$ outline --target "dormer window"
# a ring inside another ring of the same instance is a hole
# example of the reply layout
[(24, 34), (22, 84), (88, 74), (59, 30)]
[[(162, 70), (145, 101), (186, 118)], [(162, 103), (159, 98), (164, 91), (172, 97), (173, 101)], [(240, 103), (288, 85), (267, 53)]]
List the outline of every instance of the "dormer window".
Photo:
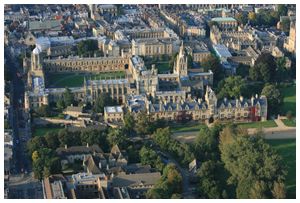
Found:
[(189, 106), (187, 104), (185, 107), (185, 110), (189, 110)]

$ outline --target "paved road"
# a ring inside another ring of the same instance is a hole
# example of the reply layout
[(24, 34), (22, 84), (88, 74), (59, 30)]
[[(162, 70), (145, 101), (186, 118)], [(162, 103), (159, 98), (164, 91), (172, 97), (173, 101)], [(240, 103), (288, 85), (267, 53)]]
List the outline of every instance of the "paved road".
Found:
[[(296, 138), (296, 130), (295, 128), (291, 129), (290, 128), (282, 130), (275, 129), (275, 130), (272, 128), (267, 128), (265, 129), (264, 130), (266, 139), (289, 139)], [(194, 141), (196, 137), (199, 133), (198, 131), (190, 131), (188, 132), (181, 132), (173, 133), (173, 135), (172, 136), (177, 140), (181, 142), (190, 143), (194, 142)], [(252, 130), (248, 129), (252, 132), (248, 132), (251, 134), (254, 133), (254, 130), (250, 129)]]
[(17, 57), (12, 55), (6, 48), (5, 54), (7, 61), (10, 66), (13, 75), (12, 84), (12, 90), (11, 94), (12, 102), (12, 110), (13, 114), (12, 119), (13, 124), (12, 127), (13, 129), (14, 143), (17, 143), (14, 145), (13, 158), (13, 168), (10, 175), (8, 185), (9, 191), (8, 198), (13, 199), (39, 199), (43, 198), (42, 191), (42, 186), (41, 182), (36, 180), (32, 178), (31, 167), (30, 161), (26, 151), (26, 146), (27, 142), (30, 138), (31, 134), (30, 129), (30, 123), (26, 122), (27, 120), (27, 116), (24, 112), (24, 94), (25, 88), (24, 83), (21, 78), (17, 77), (17, 72), (22, 72), (21, 67), (16, 59)]
[(43, 199), (43, 196), (42, 185), (40, 181), (33, 179), (32, 174), (31, 172), (31, 174), (21, 175), (15, 175), (10, 177), (9, 190), (9, 199)]

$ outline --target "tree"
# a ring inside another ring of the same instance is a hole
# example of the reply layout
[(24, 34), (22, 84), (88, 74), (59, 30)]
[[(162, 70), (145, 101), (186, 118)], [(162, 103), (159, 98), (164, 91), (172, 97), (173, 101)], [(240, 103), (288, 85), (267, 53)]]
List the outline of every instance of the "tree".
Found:
[(168, 199), (172, 197), (178, 197), (182, 192), (182, 177), (181, 175), (176, 168), (177, 167), (173, 164), (169, 164), (164, 168), (163, 173), (160, 179), (155, 185), (154, 187), (147, 191), (146, 196), (147, 198), (156, 199)]
[(56, 106), (61, 112), (66, 106), (64, 102), (64, 99), (63, 98), (59, 98), (56, 104)]
[(275, 115), (279, 112), (279, 108), (281, 104), (282, 100), (282, 98), (280, 92), (276, 87), (275, 85), (271, 84), (266, 84), (261, 93), (261, 95), (262, 95), (266, 96), (268, 103), (268, 114), (271, 115)]
[(280, 16), (286, 16), (288, 11), (288, 10), (287, 6), (283, 4), (279, 4), (277, 9), (279, 17)]
[(50, 116), (51, 113), (50, 108), (48, 105), (41, 105), (36, 111), (37, 114), (42, 117), (46, 117)]
[(27, 144), (27, 148), (30, 155), (35, 151), (36, 151), (40, 148), (42, 147), (46, 147), (47, 145), (44, 137), (42, 136), (37, 136), (35, 137), (34, 137), (31, 139), (30, 140)]
[(276, 73), (276, 81), (279, 82), (280, 82), (290, 79), (288, 70), (286, 68), (286, 59), (285, 57), (281, 57), (277, 59), (276, 60), (276, 68), (277, 66)]
[(220, 99), (227, 97), (225, 98), (237, 98), (243, 94), (245, 87), (245, 83), (244, 79), (240, 76), (231, 76), (221, 81), (218, 86), (218, 92), (217, 97)]
[(57, 133), (51, 132), (47, 132), (45, 136), (45, 140), (47, 144), (48, 148), (50, 148), (54, 150), (59, 147), (60, 144)]
[(121, 148), (125, 147), (127, 142), (127, 138), (126, 137), (122, 131), (121, 129), (115, 128), (110, 128), (108, 134), (108, 138), (107, 138), (109, 143), (113, 146), (113, 145), (117, 145), (121, 146)]
[(210, 161), (203, 162), (197, 173), (197, 175), (199, 179), (199, 185), (198, 189), (200, 197), (204, 198), (215, 199), (224, 198), (228, 197), (225, 189), (227, 186), (226, 179), (228, 175), (224, 168), (223, 164), (219, 161), (215, 161), (209, 160)]
[(241, 62), (236, 69), (236, 75), (238, 75), (242, 77), (243, 78), (247, 77), (249, 76), (249, 72), (250, 66), (242, 64)]
[(208, 56), (210, 57), (205, 58), (201, 64), (205, 71), (211, 70), (214, 74), (214, 80), (217, 82), (224, 78), (225, 73), (223, 68), (220, 63), (219, 59), (216, 56), (212, 55)]
[(78, 55), (88, 56), (92, 56), (98, 49), (98, 44), (97, 40), (83, 40), (85, 41), (80, 41), (77, 45), (77, 49)]
[(282, 31), (288, 33), (290, 29), (290, 19), (286, 18), (283, 18), (282, 22), (281, 23), (281, 27)]
[(250, 68), (249, 72), (250, 74), (250, 78), (253, 80), (257, 81), (272, 82), (276, 80), (276, 72), (277, 66), (274, 58), (271, 54), (267, 53), (264, 53), (260, 55), (256, 61), (254, 67)]
[(270, 70), (268, 68), (267, 64), (263, 63), (260, 63), (251, 68), (250, 69), (249, 74), (250, 72), (250, 78), (255, 81), (259, 81), (270, 82), (272, 76)]
[(124, 127), (125, 131), (129, 133), (130, 134), (132, 134), (134, 130), (135, 126), (135, 121), (133, 115), (129, 112), (127, 112), (124, 116)]
[(58, 132), (58, 137), (60, 144), (60, 146), (64, 147), (65, 145), (68, 146), (75, 146), (82, 145), (80, 137), (80, 132), (78, 131), (73, 131), (71, 132), (66, 129), (63, 129)]
[(221, 133), (220, 142), (221, 160), (223, 161), (225, 169), (231, 174), (227, 181), (230, 184), (236, 186), (236, 198), (257, 198), (259, 197), (272, 198), (272, 191), (276, 182), (284, 182), (286, 174), (286, 169), (282, 163), (282, 158), (272, 148), (269, 144), (267, 144), (261, 136), (249, 136), (246, 131), (242, 136), (238, 128), (232, 127), (229, 133)]
[(143, 146), (139, 152), (140, 160), (140, 161), (143, 165), (147, 165), (147, 164), (151, 165), (151, 166), (159, 169), (160, 170), (164, 169), (156, 166), (160, 165), (161, 160), (160, 158), (155, 151), (150, 148)]
[(151, 125), (149, 118), (146, 112), (144, 111), (142, 111), (137, 114), (137, 120), (135, 125), (135, 129), (137, 133), (137, 134), (142, 136), (146, 135), (150, 133)]
[(65, 88), (65, 90), (63, 94), (63, 98), (65, 106), (69, 106), (73, 104), (74, 102), (74, 95), (69, 88)]
[(248, 17), (249, 20), (252, 25), (255, 25), (257, 22), (257, 17), (255, 13), (256, 12), (249, 12)]
[(272, 192), (273, 197), (277, 199), (282, 199), (286, 198), (286, 192), (284, 183), (280, 182), (275, 182), (274, 185)]
[(235, 18), (239, 23), (240, 24), (244, 25), (247, 24), (248, 20), (246, 12), (240, 12), (236, 14), (235, 17)]
[(108, 93), (101, 93), (97, 98), (93, 107), (93, 111), (96, 113), (103, 113), (104, 111), (104, 107), (107, 106), (112, 106), (116, 105), (116, 101), (115, 103)]

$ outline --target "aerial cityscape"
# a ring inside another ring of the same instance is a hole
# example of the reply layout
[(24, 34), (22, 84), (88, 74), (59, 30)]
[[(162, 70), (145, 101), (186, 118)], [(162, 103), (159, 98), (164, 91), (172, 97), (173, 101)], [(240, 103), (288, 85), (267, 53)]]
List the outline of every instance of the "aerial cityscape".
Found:
[(296, 199), (296, 4), (34, 4), (4, 4), (4, 199)]

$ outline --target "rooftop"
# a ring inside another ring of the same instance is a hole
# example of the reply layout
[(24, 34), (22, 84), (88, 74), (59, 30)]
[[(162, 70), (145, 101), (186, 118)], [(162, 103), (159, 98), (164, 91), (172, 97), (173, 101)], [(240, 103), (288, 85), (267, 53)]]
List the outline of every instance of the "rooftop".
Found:
[(123, 111), (122, 107), (120, 106), (108, 106), (104, 107), (104, 112), (109, 113), (122, 113)]
[(231, 17), (215, 17), (217, 18), (213, 18), (210, 20), (217, 22), (222, 22), (235, 21), (236, 23), (236, 19), (235, 19)]

